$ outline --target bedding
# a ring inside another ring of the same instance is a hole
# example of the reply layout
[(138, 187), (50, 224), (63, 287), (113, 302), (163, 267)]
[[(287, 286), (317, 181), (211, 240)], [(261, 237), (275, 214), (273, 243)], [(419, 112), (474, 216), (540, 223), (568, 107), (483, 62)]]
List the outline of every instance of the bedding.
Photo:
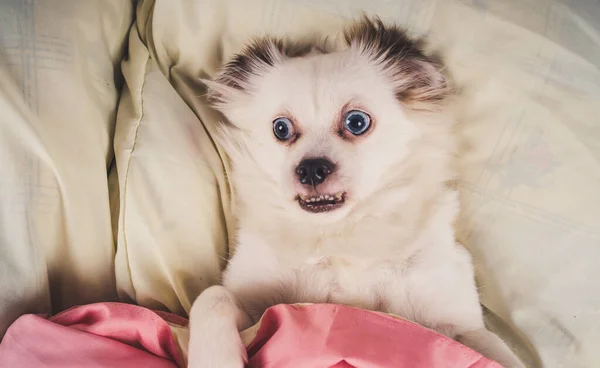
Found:
[[(382, 368), (395, 367), (428, 368), (432, 367), (465, 368), (501, 368), (499, 364), (489, 360), (478, 353), (442, 335), (416, 324), (384, 314), (332, 304), (280, 305), (269, 308), (258, 323), (242, 333), (248, 356), (248, 368), (291, 367), (378, 367)], [(186, 320), (170, 313), (156, 312), (134, 305), (118, 303), (98, 303), (73, 308), (49, 318), (37, 315), (23, 315), (10, 327), (0, 347), (0, 368), (8, 367), (35, 368), (43, 362), (44, 367), (66, 367), (112, 368), (147, 367), (166, 368), (185, 367), (185, 359), (170, 328), (180, 328), (188, 325)]]
[(169, 326), (183, 326), (187, 324), (186, 320), (173, 314), (156, 312), (137, 306), (120, 303), (96, 303), (71, 308), (51, 317), (44, 315), (29, 314), (22, 316), (10, 326), (0, 346), (0, 368), (34, 368), (45, 367), (66, 368), (71, 367), (102, 368), (121, 368), (142, 367), (165, 368), (185, 367), (183, 357)]
[(117, 299), (114, 272), (114, 243), (112, 235), (107, 172), (113, 158), (112, 140), (121, 78), (119, 64), (122, 59), (127, 33), (132, 22), (133, 8), (130, 0), (44, 1), (0, 0), (0, 339), (11, 322), (24, 313), (47, 313), (61, 311), (71, 305)]
[[(595, 1), (411, 0), (392, 2), (385, 0), (198, 0), (192, 1), (138, 0), (134, 25), (130, 28), (134, 8), (129, 0), (37, 1), (0, 0), (0, 293), (0, 336), (21, 313), (54, 313), (74, 305), (119, 299), (185, 316), (198, 293), (217, 281), (231, 251), (228, 236), (235, 228), (227, 159), (212, 139), (218, 115), (205, 104), (197, 77), (209, 77), (253, 35), (264, 33), (297, 37), (313, 32), (334, 33), (362, 10), (409, 28), (414, 35), (430, 34), (431, 47), (440, 50), (461, 90), (460, 133), (464, 136), (460, 187), (464, 204), (460, 224), (462, 240), (474, 255), (482, 300), (491, 328), (508, 340), (531, 367), (600, 367), (600, 292), (600, 190), (600, 7)], [(169, 325), (185, 357), (187, 327)], [(119, 99), (119, 62), (126, 83)]]
[(376, 367), (380, 368), (399, 367), (424, 368), (438, 367), (459, 368), (502, 368), (499, 364), (447, 337), (414, 323), (388, 315), (340, 305), (326, 304), (314, 304), (310, 305), (277, 305), (266, 310), (258, 324), (242, 332), (248, 354), (248, 368), (295, 367), (322, 367), (351, 368)]
[(461, 90), (460, 131), (463, 137), (460, 187), (464, 203), (460, 224), (462, 240), (474, 255), (482, 300), (491, 328), (507, 339), (531, 367), (600, 367), (600, 352), (594, 345), (600, 338), (600, 293), (600, 275), (596, 265), (600, 256), (600, 93), (600, 8), (593, 1), (408, 0), (397, 3), (383, 0), (257, 0), (252, 2), (237, 0), (178, 2), (159, 0), (138, 1), (136, 24), (131, 30), (129, 59), (122, 65), (127, 82), (120, 104), (115, 145), (121, 197), (117, 254), (117, 286), (122, 299), (186, 314), (199, 291), (217, 281), (230, 251), (227, 236), (235, 226), (227, 181), (228, 162), (212, 139), (218, 116), (206, 106), (198, 77), (209, 77), (255, 34), (302, 36), (312, 32), (335, 33), (361, 10), (407, 27), (416, 35), (429, 33), (432, 48), (440, 50)]

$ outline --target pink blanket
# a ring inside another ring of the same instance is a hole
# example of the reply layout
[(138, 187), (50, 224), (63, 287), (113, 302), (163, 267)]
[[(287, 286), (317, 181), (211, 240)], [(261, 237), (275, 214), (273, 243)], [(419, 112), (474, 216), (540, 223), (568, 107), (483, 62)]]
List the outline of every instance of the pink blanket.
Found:
[[(423, 368), (439, 367), (458, 368), (501, 368), (498, 364), (454, 341), (413, 323), (386, 315), (338, 305), (319, 304), (302, 306), (279, 305), (269, 309), (258, 324), (242, 334), (248, 341), (249, 367), (400, 367)], [(187, 321), (172, 314), (157, 312), (131, 305), (118, 303), (100, 303), (73, 308), (50, 318), (34, 315), (24, 315), (10, 327), (0, 345), (0, 368), (50, 367), (54, 368), (81, 367), (91, 368), (110, 367), (151, 367), (162, 368), (185, 367), (185, 360), (167, 322), (185, 327)]]

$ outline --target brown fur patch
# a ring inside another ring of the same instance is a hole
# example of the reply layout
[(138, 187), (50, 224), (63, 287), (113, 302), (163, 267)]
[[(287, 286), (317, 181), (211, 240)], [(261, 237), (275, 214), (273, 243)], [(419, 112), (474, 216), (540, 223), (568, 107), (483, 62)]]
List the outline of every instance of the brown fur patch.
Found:
[[(441, 72), (443, 65), (439, 59), (425, 52), (423, 40), (410, 38), (405, 31), (396, 26), (386, 25), (378, 18), (370, 19), (365, 17), (347, 29), (344, 35), (348, 45), (357, 46), (360, 51), (371, 58), (376, 63), (381, 64), (396, 86), (396, 95), (399, 100), (406, 103), (423, 103), (430, 106), (444, 99), (450, 91), (446, 77)], [(314, 54), (332, 53), (337, 47), (326, 38), (321, 40), (315, 38), (293, 41), (270, 37), (263, 37), (252, 40), (244, 49), (225, 65), (215, 80), (217, 84), (237, 90), (246, 90), (251, 77), (259, 73), (261, 69), (272, 67), (281, 59), (303, 57)], [(209, 101), (216, 103), (225, 102), (221, 91), (209, 88)]]
[(243, 89), (242, 83), (247, 82), (250, 75), (254, 73), (257, 67), (262, 65), (273, 66), (277, 57), (274, 53), (278, 49), (277, 45), (282, 41), (272, 38), (264, 38), (260, 39), (256, 39), (249, 43), (243, 51), (235, 56), (232, 60), (225, 65), (215, 82), (222, 84), (238, 89)]
[[(229, 62), (224, 66), (215, 80), (216, 83), (238, 90), (245, 90), (245, 87), (251, 77), (259, 72), (259, 69), (267, 67), (273, 67), (278, 60), (282, 58), (293, 58), (302, 57), (316, 53), (327, 53), (333, 51), (327, 40), (319, 41), (307, 39), (296, 41), (287, 40), (271, 37), (254, 38), (248, 45)], [(223, 102), (223, 97), (217, 90), (211, 90), (208, 95), (209, 101), (216, 103)]]
[(396, 26), (386, 25), (378, 18), (370, 19), (366, 17), (350, 27), (345, 33), (346, 42), (350, 45), (355, 45), (366, 54), (393, 74), (393, 79), (403, 82), (397, 84), (396, 96), (400, 101), (409, 102), (413, 101), (433, 103), (443, 100), (450, 91), (446, 77), (442, 74), (443, 64), (439, 58), (426, 53), (423, 40), (410, 38), (405, 31)]

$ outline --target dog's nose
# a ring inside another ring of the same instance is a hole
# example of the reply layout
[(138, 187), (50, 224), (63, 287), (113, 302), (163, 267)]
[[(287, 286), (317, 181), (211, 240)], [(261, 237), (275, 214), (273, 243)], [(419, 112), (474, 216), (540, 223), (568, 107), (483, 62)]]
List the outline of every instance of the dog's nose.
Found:
[(324, 182), (329, 175), (334, 171), (334, 164), (330, 161), (324, 158), (313, 158), (311, 159), (305, 159), (300, 162), (296, 169), (296, 172), (299, 182), (304, 185), (316, 186)]

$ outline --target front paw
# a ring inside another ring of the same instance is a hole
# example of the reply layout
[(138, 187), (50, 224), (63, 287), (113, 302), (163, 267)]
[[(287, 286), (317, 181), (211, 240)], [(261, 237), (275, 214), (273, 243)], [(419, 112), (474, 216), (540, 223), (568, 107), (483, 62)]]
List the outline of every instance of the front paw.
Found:
[(231, 326), (209, 326), (202, 323), (195, 323), (193, 326), (194, 331), (190, 339), (188, 354), (188, 368), (243, 368), (247, 360), (247, 353), (237, 330)]
[(238, 331), (237, 323), (239, 312), (230, 294), (223, 287), (213, 286), (200, 295), (192, 307), (190, 315), (190, 338), (188, 350), (188, 368), (243, 368), (247, 360), (247, 353)]

